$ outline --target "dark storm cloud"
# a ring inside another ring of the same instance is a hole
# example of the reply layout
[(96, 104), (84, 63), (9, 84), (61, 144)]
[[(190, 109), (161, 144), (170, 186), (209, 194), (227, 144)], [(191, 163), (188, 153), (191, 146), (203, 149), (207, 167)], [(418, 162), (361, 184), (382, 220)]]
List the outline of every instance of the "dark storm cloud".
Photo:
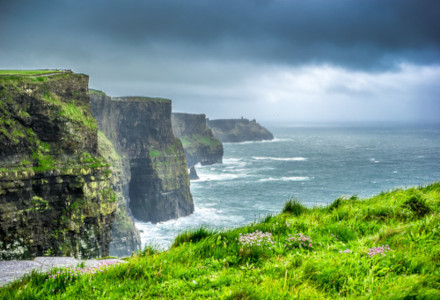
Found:
[[(228, 0), (157, 0), (151, 1), (129, 0), (124, 1), (92, 0), (87, 1), (55, 0), (31, 1), (16, 0), (1, 2), (0, 38), (14, 45), (45, 50), (43, 43), (49, 43), (63, 51), (70, 47), (85, 49), (87, 53), (105, 47), (124, 49), (133, 49), (132, 55), (160, 55), (161, 48), (187, 59), (249, 60), (283, 64), (317, 64), (328, 63), (351, 68), (373, 70), (393, 67), (403, 61), (421, 64), (440, 63), (440, 2), (433, 0), (388, 0), (332, 1), (324, 0), (290, 1), (286, 0), (270, 1)], [(6, 42), (0, 48), (8, 48)]]
[(111, 95), (141, 95), (173, 98), (173, 109), (185, 112), (205, 113), (212, 118), (246, 117), (269, 120), (338, 120), (396, 120), (437, 121), (440, 113), (439, 85), (440, 67), (440, 1), (434, 0), (143, 0), (0, 0), (0, 68), (32, 69), (39, 68), (65, 68), (90, 75), (90, 86), (103, 90)]

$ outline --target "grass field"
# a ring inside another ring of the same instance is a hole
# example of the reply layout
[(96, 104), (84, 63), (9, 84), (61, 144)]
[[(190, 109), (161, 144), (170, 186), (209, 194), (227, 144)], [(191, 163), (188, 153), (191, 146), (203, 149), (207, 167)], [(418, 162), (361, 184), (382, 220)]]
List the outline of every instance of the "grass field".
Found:
[(217, 298), (222, 299), (400, 299), (440, 299), (440, 182), (428, 186), (385, 192), (370, 199), (346, 198), (336, 199), (330, 206), (323, 208), (306, 208), (298, 201), (292, 200), (287, 203), (282, 213), (240, 228), (219, 232), (206, 228), (199, 228), (179, 234), (170, 250), (159, 252), (150, 246), (118, 265), (109, 266), (101, 270), (74, 271), (64, 269), (48, 273), (35, 273), (0, 289), (0, 299), (145, 299), (183, 299)]
[(60, 73), (65, 72), (64, 70), (58, 70), (54, 69), (56, 70), (0, 70), (0, 76), (6, 76), (25, 75), (31, 76), (40, 75), (56, 73)]

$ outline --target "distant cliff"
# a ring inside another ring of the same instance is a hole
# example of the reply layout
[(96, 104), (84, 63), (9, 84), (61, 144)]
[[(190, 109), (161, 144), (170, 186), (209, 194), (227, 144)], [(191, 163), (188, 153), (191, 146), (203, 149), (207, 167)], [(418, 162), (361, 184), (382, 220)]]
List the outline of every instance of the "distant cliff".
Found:
[(184, 216), (193, 212), (194, 206), (189, 187), (189, 178), (183, 148), (179, 139), (173, 135), (171, 123), (171, 101), (164, 99), (137, 97), (111, 98), (100, 91), (93, 91), (91, 95), (93, 113), (97, 119), (98, 126), (113, 144), (118, 152), (122, 157), (123, 168), (131, 175), (128, 184), (129, 206), (135, 218), (144, 221), (158, 222)]
[(97, 123), (92, 115), (88, 93), (88, 76), (69, 72), (30, 72), (16, 71), (6, 76), (3, 70), (0, 77), (0, 259), (21, 259), (44, 255), (73, 256), (84, 258), (108, 255), (112, 225), (117, 206), (115, 195), (111, 187), (111, 171), (108, 164), (98, 153)]
[(250, 121), (247, 119), (243, 118), (241, 119), (228, 119), (208, 120), (208, 126), (212, 129), (214, 136), (223, 142), (235, 142), (254, 141), (271, 140), (275, 137), (265, 128), (259, 124), (254, 120)]
[(218, 163), (222, 163), (223, 151), (223, 145), (218, 139), (214, 137), (211, 129), (207, 126), (206, 115), (202, 114), (172, 113), (172, 125), (174, 134), (181, 140), (186, 156), (187, 165), (190, 168), (199, 163), (203, 165), (208, 165)]

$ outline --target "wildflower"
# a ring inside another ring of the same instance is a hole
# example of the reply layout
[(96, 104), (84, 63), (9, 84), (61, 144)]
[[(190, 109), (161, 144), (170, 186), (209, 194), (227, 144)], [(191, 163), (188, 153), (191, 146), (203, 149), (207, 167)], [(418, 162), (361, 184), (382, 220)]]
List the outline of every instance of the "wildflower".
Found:
[(380, 255), (385, 256), (387, 252), (392, 251), (392, 248), (391, 250), (388, 244), (386, 245), (384, 247), (384, 245), (377, 247), (373, 247), (369, 249), (367, 255), (371, 258), (377, 255)]
[(286, 248), (293, 248), (297, 247), (299, 248), (306, 247), (311, 248), (313, 247), (312, 243), (312, 239), (308, 236), (302, 234), (302, 233), (298, 233), (293, 236), (289, 234), (289, 236), (286, 240)]
[(239, 243), (246, 247), (251, 247), (258, 246), (256, 247), (265, 246), (269, 246), (274, 244), (273, 240), (272, 239), (272, 234), (267, 232), (264, 233), (258, 230), (252, 233), (244, 234), (244, 235), (240, 233), (238, 239)]

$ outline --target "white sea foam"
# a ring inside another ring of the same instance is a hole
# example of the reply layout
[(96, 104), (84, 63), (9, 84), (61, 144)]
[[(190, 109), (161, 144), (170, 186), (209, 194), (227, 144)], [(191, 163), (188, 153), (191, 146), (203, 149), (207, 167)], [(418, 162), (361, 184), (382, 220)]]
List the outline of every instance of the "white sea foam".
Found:
[(208, 174), (198, 173), (199, 179), (191, 181), (194, 182), (198, 182), (215, 181), (232, 180), (238, 178), (239, 176), (235, 174), (230, 174), (226, 173), (220, 174)]
[(227, 165), (231, 164), (235, 164), (240, 162), (243, 160), (240, 158), (224, 158), (223, 160), (223, 164)]
[(197, 207), (196, 205), (194, 213), (188, 216), (154, 224), (150, 222), (144, 222), (135, 220), (135, 224), (138, 229), (142, 231), (140, 234), (142, 242), (142, 246), (143, 248), (146, 244), (155, 246), (164, 249), (169, 248), (176, 235), (183, 230), (192, 229), (199, 227), (203, 225), (220, 228), (225, 228), (224, 224), (229, 224), (233, 226), (243, 221), (245, 219), (241, 216), (233, 215), (224, 215), (223, 211), (221, 210), (210, 207)]
[(282, 161), (306, 161), (307, 159), (308, 158), (300, 157), (292, 157), (288, 158), (276, 157), (252, 157), (253, 159), (258, 160), (265, 160)]
[[(248, 141), (235, 143), (235, 142), (231, 144), (245, 145), (247, 144), (264, 143), (271, 143), (282, 142), (286, 142), (293, 141), (292, 139), (282, 138), (274, 138), (273, 140), (269, 140), (255, 141)], [(226, 144), (229, 144), (231, 142), (226, 142)]]
[(259, 182), (276, 181), (305, 181), (310, 180), (310, 177), (304, 176), (292, 176), (294, 177), (290, 177), (272, 178), (274, 177), (265, 178), (258, 180)]
[(232, 158), (225, 158), (227, 159), (223, 159), (223, 164), (227, 170), (228, 169), (241, 168), (245, 167), (248, 163), (243, 160), (244, 159)]

